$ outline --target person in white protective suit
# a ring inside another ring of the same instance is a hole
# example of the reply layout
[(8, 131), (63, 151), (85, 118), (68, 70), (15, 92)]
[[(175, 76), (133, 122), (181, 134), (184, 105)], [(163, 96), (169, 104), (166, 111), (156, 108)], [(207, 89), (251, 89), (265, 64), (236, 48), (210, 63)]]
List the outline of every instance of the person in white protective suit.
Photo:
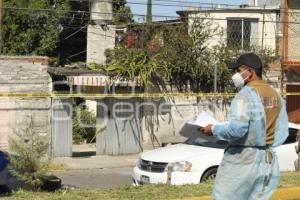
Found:
[(237, 73), (232, 78), (233, 82), (240, 90), (232, 101), (228, 121), (219, 124), (206, 126), (201, 130), (204, 134), (216, 137), (217, 139), (227, 141), (229, 145), (225, 150), (224, 156), (218, 170), (213, 189), (212, 196), (214, 200), (265, 200), (270, 199), (278, 184), (280, 175), (277, 157), (273, 149), (283, 144), (288, 136), (288, 119), (286, 109), (285, 102), (275, 90), (264, 81), (262, 79), (262, 64), (260, 58), (251, 52), (240, 56), (235, 63), (228, 67), (232, 69)]

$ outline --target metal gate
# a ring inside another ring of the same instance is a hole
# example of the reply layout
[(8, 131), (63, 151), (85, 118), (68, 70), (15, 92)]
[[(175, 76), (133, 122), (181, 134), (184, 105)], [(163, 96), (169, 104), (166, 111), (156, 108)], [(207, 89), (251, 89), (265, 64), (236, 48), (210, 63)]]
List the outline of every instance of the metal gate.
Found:
[(141, 111), (140, 107), (141, 99), (139, 98), (132, 98), (128, 99), (120, 98), (107, 98), (98, 101), (97, 112), (97, 123), (98, 127), (103, 130), (97, 135), (96, 142), (96, 151), (98, 155), (120, 155), (133, 154), (138, 153), (142, 151), (142, 143), (141, 118)]
[(72, 109), (72, 100), (68, 98), (53, 98), (52, 101), (52, 153), (54, 157), (71, 157), (72, 155)]

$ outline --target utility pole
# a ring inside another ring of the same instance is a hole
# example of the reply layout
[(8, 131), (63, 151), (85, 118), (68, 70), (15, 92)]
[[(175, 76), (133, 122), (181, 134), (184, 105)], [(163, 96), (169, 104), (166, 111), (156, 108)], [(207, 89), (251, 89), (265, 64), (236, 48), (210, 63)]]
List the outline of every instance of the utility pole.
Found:
[(217, 93), (217, 69), (218, 71), (217, 66), (215, 63), (214, 68), (214, 93)]
[(3, 0), (0, 0), (0, 55), (2, 54), (3, 44), (3, 37), (2, 39), (3, 33), (2, 35), (3, 29), (3, 13), (4, 15), (3, 11), (4, 13), (3, 4)]
[[(218, 90), (217, 87), (217, 81), (218, 77), (217, 76), (218, 68), (216, 62), (214, 65), (214, 93), (216, 94)], [(214, 104), (213, 107), (214, 116), (217, 117), (217, 101), (216, 96), (214, 96), (213, 103)]]
[(264, 43), (265, 29), (265, 13), (266, 5), (265, 3), (263, 11), (263, 15), (262, 30), (262, 37), (261, 46), (263, 50), (264, 48)]
[(288, 0), (284, 0), (284, 4), (283, 9), (284, 7), (283, 18), (283, 22), (284, 22), (282, 26), (283, 32), (283, 38), (282, 42), (283, 42), (282, 52), (281, 67), (281, 92), (284, 92), (284, 78), (285, 72), (284, 74), (285, 63), (288, 59), (289, 47), (289, 41), (288, 43), (289, 37), (289, 11)]
[(150, 23), (148, 24), (152, 23), (152, 0), (147, 0), (147, 18), (146, 19), (147, 23)]

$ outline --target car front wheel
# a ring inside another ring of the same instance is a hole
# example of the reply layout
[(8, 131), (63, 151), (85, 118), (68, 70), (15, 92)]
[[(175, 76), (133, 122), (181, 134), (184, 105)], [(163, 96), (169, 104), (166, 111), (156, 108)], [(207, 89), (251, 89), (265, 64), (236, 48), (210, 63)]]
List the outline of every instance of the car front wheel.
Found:
[(217, 172), (217, 167), (213, 167), (215, 168), (211, 168), (206, 171), (201, 178), (200, 182), (202, 183), (203, 182), (214, 180), (216, 176)]

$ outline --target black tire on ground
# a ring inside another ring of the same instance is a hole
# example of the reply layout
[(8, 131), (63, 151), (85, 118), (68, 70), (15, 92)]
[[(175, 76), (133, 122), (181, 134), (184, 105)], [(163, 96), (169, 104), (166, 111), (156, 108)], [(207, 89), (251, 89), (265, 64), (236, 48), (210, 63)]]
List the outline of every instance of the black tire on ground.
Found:
[(211, 168), (207, 170), (206, 171), (202, 176), (200, 181), (201, 183), (204, 182), (211, 180), (214, 180), (216, 176), (217, 172), (217, 167), (213, 167), (215, 168)]
[(10, 188), (6, 185), (0, 185), (0, 196), (7, 196), (11, 194), (12, 192)]

